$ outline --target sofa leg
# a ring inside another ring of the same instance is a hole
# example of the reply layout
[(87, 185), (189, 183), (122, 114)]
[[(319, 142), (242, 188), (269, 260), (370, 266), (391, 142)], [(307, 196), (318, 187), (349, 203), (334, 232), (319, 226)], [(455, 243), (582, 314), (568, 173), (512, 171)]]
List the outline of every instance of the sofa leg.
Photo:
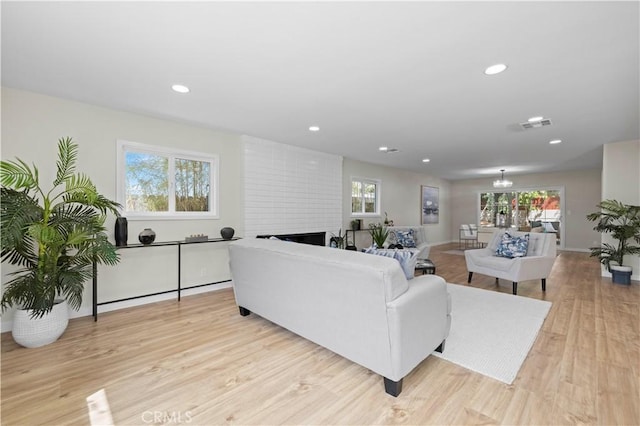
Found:
[(546, 278), (542, 278), (542, 290), (543, 292), (546, 291)]
[(517, 295), (517, 282), (513, 282), (513, 287), (512, 291), (513, 295)]
[(390, 395), (396, 397), (401, 393), (402, 389), (403, 379), (401, 379), (398, 381), (393, 381), (385, 377), (384, 378), (385, 392)]
[(443, 353), (445, 346), (445, 344), (446, 340), (443, 340), (439, 346), (435, 349), (436, 352)]
[(468, 283), (471, 283), (473, 272), (469, 272), (468, 277)]
[(241, 306), (239, 306), (239, 312), (241, 316), (247, 316), (252, 313), (251, 312), (251, 311)]
[(499, 283), (499, 278), (496, 277), (495, 279), (495, 283), (498, 287)]

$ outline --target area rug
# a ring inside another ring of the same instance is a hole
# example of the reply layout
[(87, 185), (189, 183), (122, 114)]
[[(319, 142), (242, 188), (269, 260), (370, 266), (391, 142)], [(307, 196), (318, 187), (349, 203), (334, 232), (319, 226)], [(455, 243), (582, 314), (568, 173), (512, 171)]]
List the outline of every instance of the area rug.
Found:
[(537, 335), (551, 307), (551, 302), (544, 301), (453, 284), (447, 284), (452, 299), (451, 328), (449, 336), (446, 340), (444, 353), (433, 352), (434, 355), (476, 372), (508, 384), (513, 383), (521, 366), (534, 343)]
[(447, 254), (460, 255), (464, 255), (464, 250), (458, 249), (455, 249), (451, 250), (443, 251), (443, 253)]

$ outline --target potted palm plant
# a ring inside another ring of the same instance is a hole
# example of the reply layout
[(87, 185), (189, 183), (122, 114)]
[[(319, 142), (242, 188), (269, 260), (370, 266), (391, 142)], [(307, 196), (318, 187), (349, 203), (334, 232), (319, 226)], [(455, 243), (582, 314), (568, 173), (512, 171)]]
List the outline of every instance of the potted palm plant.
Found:
[(77, 310), (81, 307), (85, 281), (92, 277), (93, 263), (113, 265), (120, 260), (115, 248), (107, 239), (104, 224), (108, 212), (118, 215), (119, 204), (100, 195), (89, 177), (75, 171), (78, 147), (69, 137), (58, 141), (58, 159), (56, 165), (56, 176), (50, 189), (45, 189), (40, 185), (38, 169), (21, 160), (0, 162), (0, 177), (2, 202), (0, 207), (1, 243), (1, 260), (17, 268), (10, 274), (12, 278), (5, 283), (0, 305), (3, 311), (12, 306), (17, 308), (14, 317), (12, 334), (17, 343), (29, 347), (41, 346), (57, 340), (66, 328), (68, 321), (68, 305)]
[(600, 261), (612, 275), (612, 281), (616, 283), (629, 284), (632, 271), (632, 267), (623, 265), (624, 255), (640, 255), (640, 217), (640, 206), (624, 204), (616, 200), (605, 200), (598, 204), (600, 211), (587, 215), (587, 220), (596, 222), (595, 230), (602, 233), (608, 233), (616, 240), (617, 244), (602, 243), (599, 247), (590, 247), (592, 257), (598, 257)]

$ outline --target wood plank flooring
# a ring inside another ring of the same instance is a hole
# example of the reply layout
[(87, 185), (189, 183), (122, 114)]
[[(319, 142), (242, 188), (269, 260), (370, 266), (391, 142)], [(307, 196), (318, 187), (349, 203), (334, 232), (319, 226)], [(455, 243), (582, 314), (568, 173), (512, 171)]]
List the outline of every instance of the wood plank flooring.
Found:
[[(102, 314), (96, 324), (91, 317), (73, 319), (60, 341), (39, 349), (25, 349), (16, 345), (8, 332), (1, 338), (1, 419), (3, 425), (73, 425), (90, 423), (85, 398), (100, 389), (105, 388), (115, 424), (194, 424), (205, 425), (232, 424), (415, 424), (561, 424), (640, 425), (640, 285), (636, 283), (629, 287), (614, 284), (599, 276), (599, 264), (585, 253), (561, 252), (543, 294), (538, 280), (519, 284), (519, 295), (554, 302), (536, 342), (513, 385), (507, 385), (431, 356), (405, 379), (403, 392), (397, 399), (385, 394), (381, 377), (253, 314), (248, 317), (239, 316), (231, 289)], [(456, 245), (433, 247), (431, 257), (437, 265), (437, 272), (449, 282), (466, 284), (467, 273), (463, 256), (443, 253)], [(502, 282), (497, 288), (493, 278), (475, 274), (472, 286), (510, 294), (512, 283)]]

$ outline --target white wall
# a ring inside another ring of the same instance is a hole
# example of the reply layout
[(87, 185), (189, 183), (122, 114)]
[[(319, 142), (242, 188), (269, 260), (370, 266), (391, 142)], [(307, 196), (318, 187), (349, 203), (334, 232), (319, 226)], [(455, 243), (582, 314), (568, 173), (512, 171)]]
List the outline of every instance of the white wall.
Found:
[(334, 233), (338, 234), (342, 215), (342, 157), (248, 136), (244, 136), (245, 173), (244, 177), (245, 193), (245, 236), (254, 236), (262, 234), (285, 234), (315, 232), (326, 232), (327, 239)]
[[(640, 205), (640, 140), (628, 141), (612, 143), (604, 145), (603, 160), (602, 199), (614, 199), (627, 204), (636, 205)], [(624, 264), (633, 267), (633, 272), (632, 279), (640, 282), (640, 256), (625, 256)], [(602, 235), (602, 242), (613, 242), (612, 238), (608, 235)], [(609, 272), (603, 269), (603, 276), (610, 276)]]
[[(369, 223), (384, 222), (384, 212), (387, 212), (389, 219), (393, 220), (395, 225), (421, 225), (421, 185), (439, 187), (439, 223), (424, 225), (428, 242), (434, 244), (449, 242), (451, 238), (449, 231), (451, 214), (450, 203), (451, 182), (426, 175), (345, 158), (343, 164), (343, 209), (342, 229), (350, 229), (351, 213), (351, 178), (356, 177), (376, 179), (381, 180), (381, 217), (363, 219), (363, 228), (367, 228)], [(356, 246), (360, 249), (371, 244), (371, 239), (367, 232), (357, 232)]]
[[(143, 228), (150, 227), (157, 232), (156, 241), (182, 240), (187, 235), (204, 233), (212, 237), (220, 237), (219, 230), (227, 225), (233, 227), (238, 235), (243, 236), (243, 158), (241, 137), (237, 135), (90, 105), (8, 88), (2, 88), (2, 159), (20, 158), (39, 167), (42, 184), (50, 183), (55, 175), (55, 163), (57, 152), (57, 139), (70, 135), (79, 145), (78, 170), (89, 174), (101, 193), (111, 199), (116, 199), (116, 140), (123, 139), (153, 145), (172, 147), (220, 155), (220, 201), (219, 219), (199, 220), (185, 220), (129, 221), (129, 243), (137, 242), (137, 235)], [(125, 297), (139, 291), (144, 292), (159, 289), (175, 288), (177, 273), (176, 247), (163, 249), (159, 248), (129, 249), (120, 251), (123, 261), (119, 266), (99, 268), (99, 297)], [(204, 244), (190, 250), (185, 256), (182, 275), (185, 283), (199, 283), (217, 281), (222, 277), (230, 277), (225, 257), (227, 252), (212, 244)], [(80, 315), (89, 315), (92, 295), (91, 287), (87, 284)], [(12, 316), (12, 312), (3, 313), (3, 329)], [(112, 241), (114, 218), (110, 218), (107, 225)], [(3, 266), (3, 282), (7, 281), (5, 264)], [(207, 265), (196, 268), (192, 265)]]
[[(564, 187), (564, 191), (566, 215), (564, 222), (564, 248), (568, 250), (587, 251), (589, 247), (599, 244), (600, 236), (597, 232), (593, 231), (593, 224), (586, 220), (586, 215), (594, 211), (601, 198), (601, 171), (596, 169), (527, 175), (508, 176), (514, 183), (513, 189), (532, 189), (538, 187)], [(452, 183), (452, 216), (450, 234), (457, 242), (460, 224), (478, 222), (478, 193), (493, 190), (492, 183), (495, 177), (478, 179), (457, 181)]]

